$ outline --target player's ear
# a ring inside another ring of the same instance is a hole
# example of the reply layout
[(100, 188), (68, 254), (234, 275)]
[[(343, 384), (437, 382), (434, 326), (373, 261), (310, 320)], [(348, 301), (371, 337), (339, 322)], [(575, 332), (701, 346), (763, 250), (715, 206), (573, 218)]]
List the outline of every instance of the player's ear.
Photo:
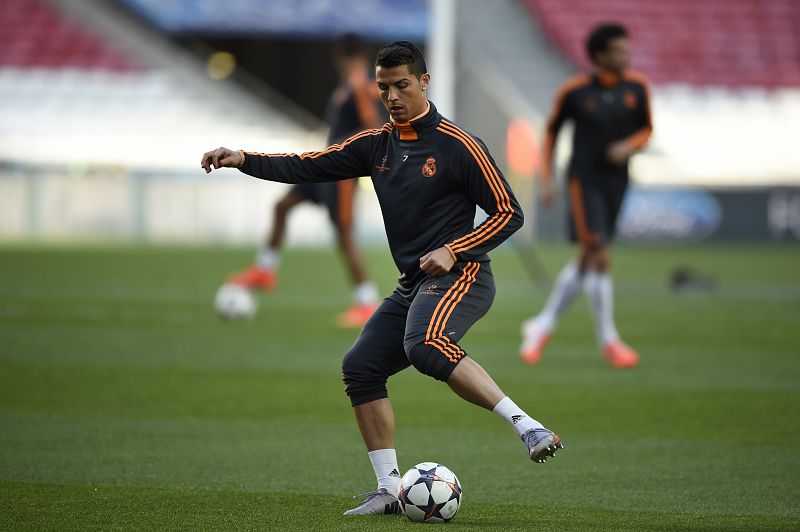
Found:
[(430, 73), (426, 73), (421, 76), (420, 80), (423, 90), (427, 89), (430, 82)]

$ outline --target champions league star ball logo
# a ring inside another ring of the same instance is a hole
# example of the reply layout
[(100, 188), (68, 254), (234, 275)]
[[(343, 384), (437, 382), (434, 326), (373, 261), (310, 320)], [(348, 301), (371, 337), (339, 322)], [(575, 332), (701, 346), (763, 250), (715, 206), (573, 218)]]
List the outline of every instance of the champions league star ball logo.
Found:
[(385, 154), (380, 165), (375, 166), (381, 172), (385, 172), (390, 170), (391, 169), (387, 166), (387, 162), (388, 156), (386, 155)]
[(435, 175), (437, 170), (436, 165), (436, 161), (434, 157), (428, 157), (422, 169), (422, 175), (427, 178), (431, 178)]
[(446, 522), (451, 520), (459, 510), (462, 500), (462, 489), (459, 481), (455, 474), (446, 466), (433, 462), (423, 462), (409, 469), (402, 478), (398, 496), (402, 511), (411, 521), (426, 523)]

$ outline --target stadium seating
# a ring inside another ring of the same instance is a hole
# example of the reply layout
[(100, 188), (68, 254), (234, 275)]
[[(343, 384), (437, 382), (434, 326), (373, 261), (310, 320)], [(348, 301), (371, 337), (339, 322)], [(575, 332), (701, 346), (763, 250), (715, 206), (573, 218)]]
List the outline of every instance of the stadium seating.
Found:
[(0, 18), (0, 40), (3, 44), (0, 48), (0, 67), (33, 68), (71, 68), (128, 71), (142, 68), (138, 64), (101, 40), (60, 16), (58, 12), (48, 5), (38, 0), (4, 0)]
[[(130, 48), (122, 49), (93, 23), (78, 16), (67, 16), (54, 6), (42, 0), (4, 0), (0, 18), (0, 111), (0, 162), (17, 159), (14, 154), (25, 153), (25, 164), (97, 164), (141, 167), (152, 164), (148, 155), (169, 141), (174, 148), (159, 157), (159, 166), (187, 167), (205, 145), (203, 138), (211, 128), (218, 134), (277, 151), (322, 144), (322, 140), (307, 141), (308, 132), (285, 115), (265, 104), (233, 101), (231, 92), (206, 79), (201, 63), (196, 68), (196, 75), (188, 78), (165, 64), (151, 64), (151, 56), (139, 55)], [(175, 56), (170, 64), (179, 64), (184, 58)], [(220, 115), (226, 117), (223, 124), (218, 123)], [(169, 48), (164, 48), (163, 56), (169, 56)]]
[(686, 83), (694, 85), (718, 85), (732, 87), (757, 86), (771, 88), (800, 86), (800, 33), (797, 28), (800, 17), (800, 3), (795, 0), (671, 0), (667, 2), (652, 0), (523, 0), (556, 45), (578, 66), (585, 67), (589, 64), (582, 44), (590, 28), (599, 22), (613, 20), (623, 23), (630, 29), (633, 43), (633, 66), (646, 72), (654, 83)]
[[(0, 202), (0, 239), (34, 237), (47, 241), (74, 238), (130, 238), (194, 240), (254, 241), (262, 237), (266, 204), (283, 191), (280, 185), (268, 186), (232, 173), (204, 175), (198, 164), (201, 153), (220, 143), (274, 152), (317, 149), (324, 144), (324, 130), (313, 131), (285, 109), (265, 103), (228, 80), (210, 79), (203, 64), (176, 47), (169, 38), (130, 23), (130, 15), (121, 14), (100, 1), (63, 2), (39, 0), (3, 0), (0, 12)], [(308, 231), (298, 238), (319, 239), (327, 237), (323, 231)]]

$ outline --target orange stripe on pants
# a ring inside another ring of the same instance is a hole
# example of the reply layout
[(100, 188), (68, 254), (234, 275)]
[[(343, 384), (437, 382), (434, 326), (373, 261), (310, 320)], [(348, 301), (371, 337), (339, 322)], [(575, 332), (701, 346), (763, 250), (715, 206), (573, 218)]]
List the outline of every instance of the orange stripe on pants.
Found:
[(596, 244), (596, 235), (589, 230), (586, 219), (586, 212), (583, 199), (581, 183), (576, 179), (569, 179), (569, 190), (571, 207), (571, 211), (578, 239), (584, 246), (591, 246)]
[(450, 288), (435, 309), (430, 321), (426, 337), (425, 344), (432, 346), (444, 354), (451, 362), (456, 363), (465, 355), (464, 351), (447, 337), (443, 335), (447, 322), (455, 309), (476, 281), (478, 272), (480, 268), (480, 263), (467, 263), (460, 277)]

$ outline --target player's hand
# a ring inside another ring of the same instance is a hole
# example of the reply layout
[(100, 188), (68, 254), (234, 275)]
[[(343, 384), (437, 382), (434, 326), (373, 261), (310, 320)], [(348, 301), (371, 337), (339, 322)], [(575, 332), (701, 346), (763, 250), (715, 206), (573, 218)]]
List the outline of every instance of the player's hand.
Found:
[(449, 249), (443, 246), (426, 254), (420, 258), (420, 269), (427, 274), (433, 277), (441, 276), (449, 272), (455, 263), (455, 259)]
[(213, 169), (217, 169), (223, 167), (230, 167), (239, 168), (244, 162), (244, 156), (242, 152), (228, 149), (228, 148), (221, 147), (205, 153), (201, 160), (201, 167), (209, 174)]
[(539, 195), (540, 201), (543, 206), (547, 208), (551, 208), (554, 204), (555, 192), (555, 188), (553, 184), (552, 180), (541, 181)]
[(607, 157), (609, 161), (618, 166), (624, 166), (632, 154), (633, 150), (627, 141), (622, 140), (610, 144), (607, 150)]

